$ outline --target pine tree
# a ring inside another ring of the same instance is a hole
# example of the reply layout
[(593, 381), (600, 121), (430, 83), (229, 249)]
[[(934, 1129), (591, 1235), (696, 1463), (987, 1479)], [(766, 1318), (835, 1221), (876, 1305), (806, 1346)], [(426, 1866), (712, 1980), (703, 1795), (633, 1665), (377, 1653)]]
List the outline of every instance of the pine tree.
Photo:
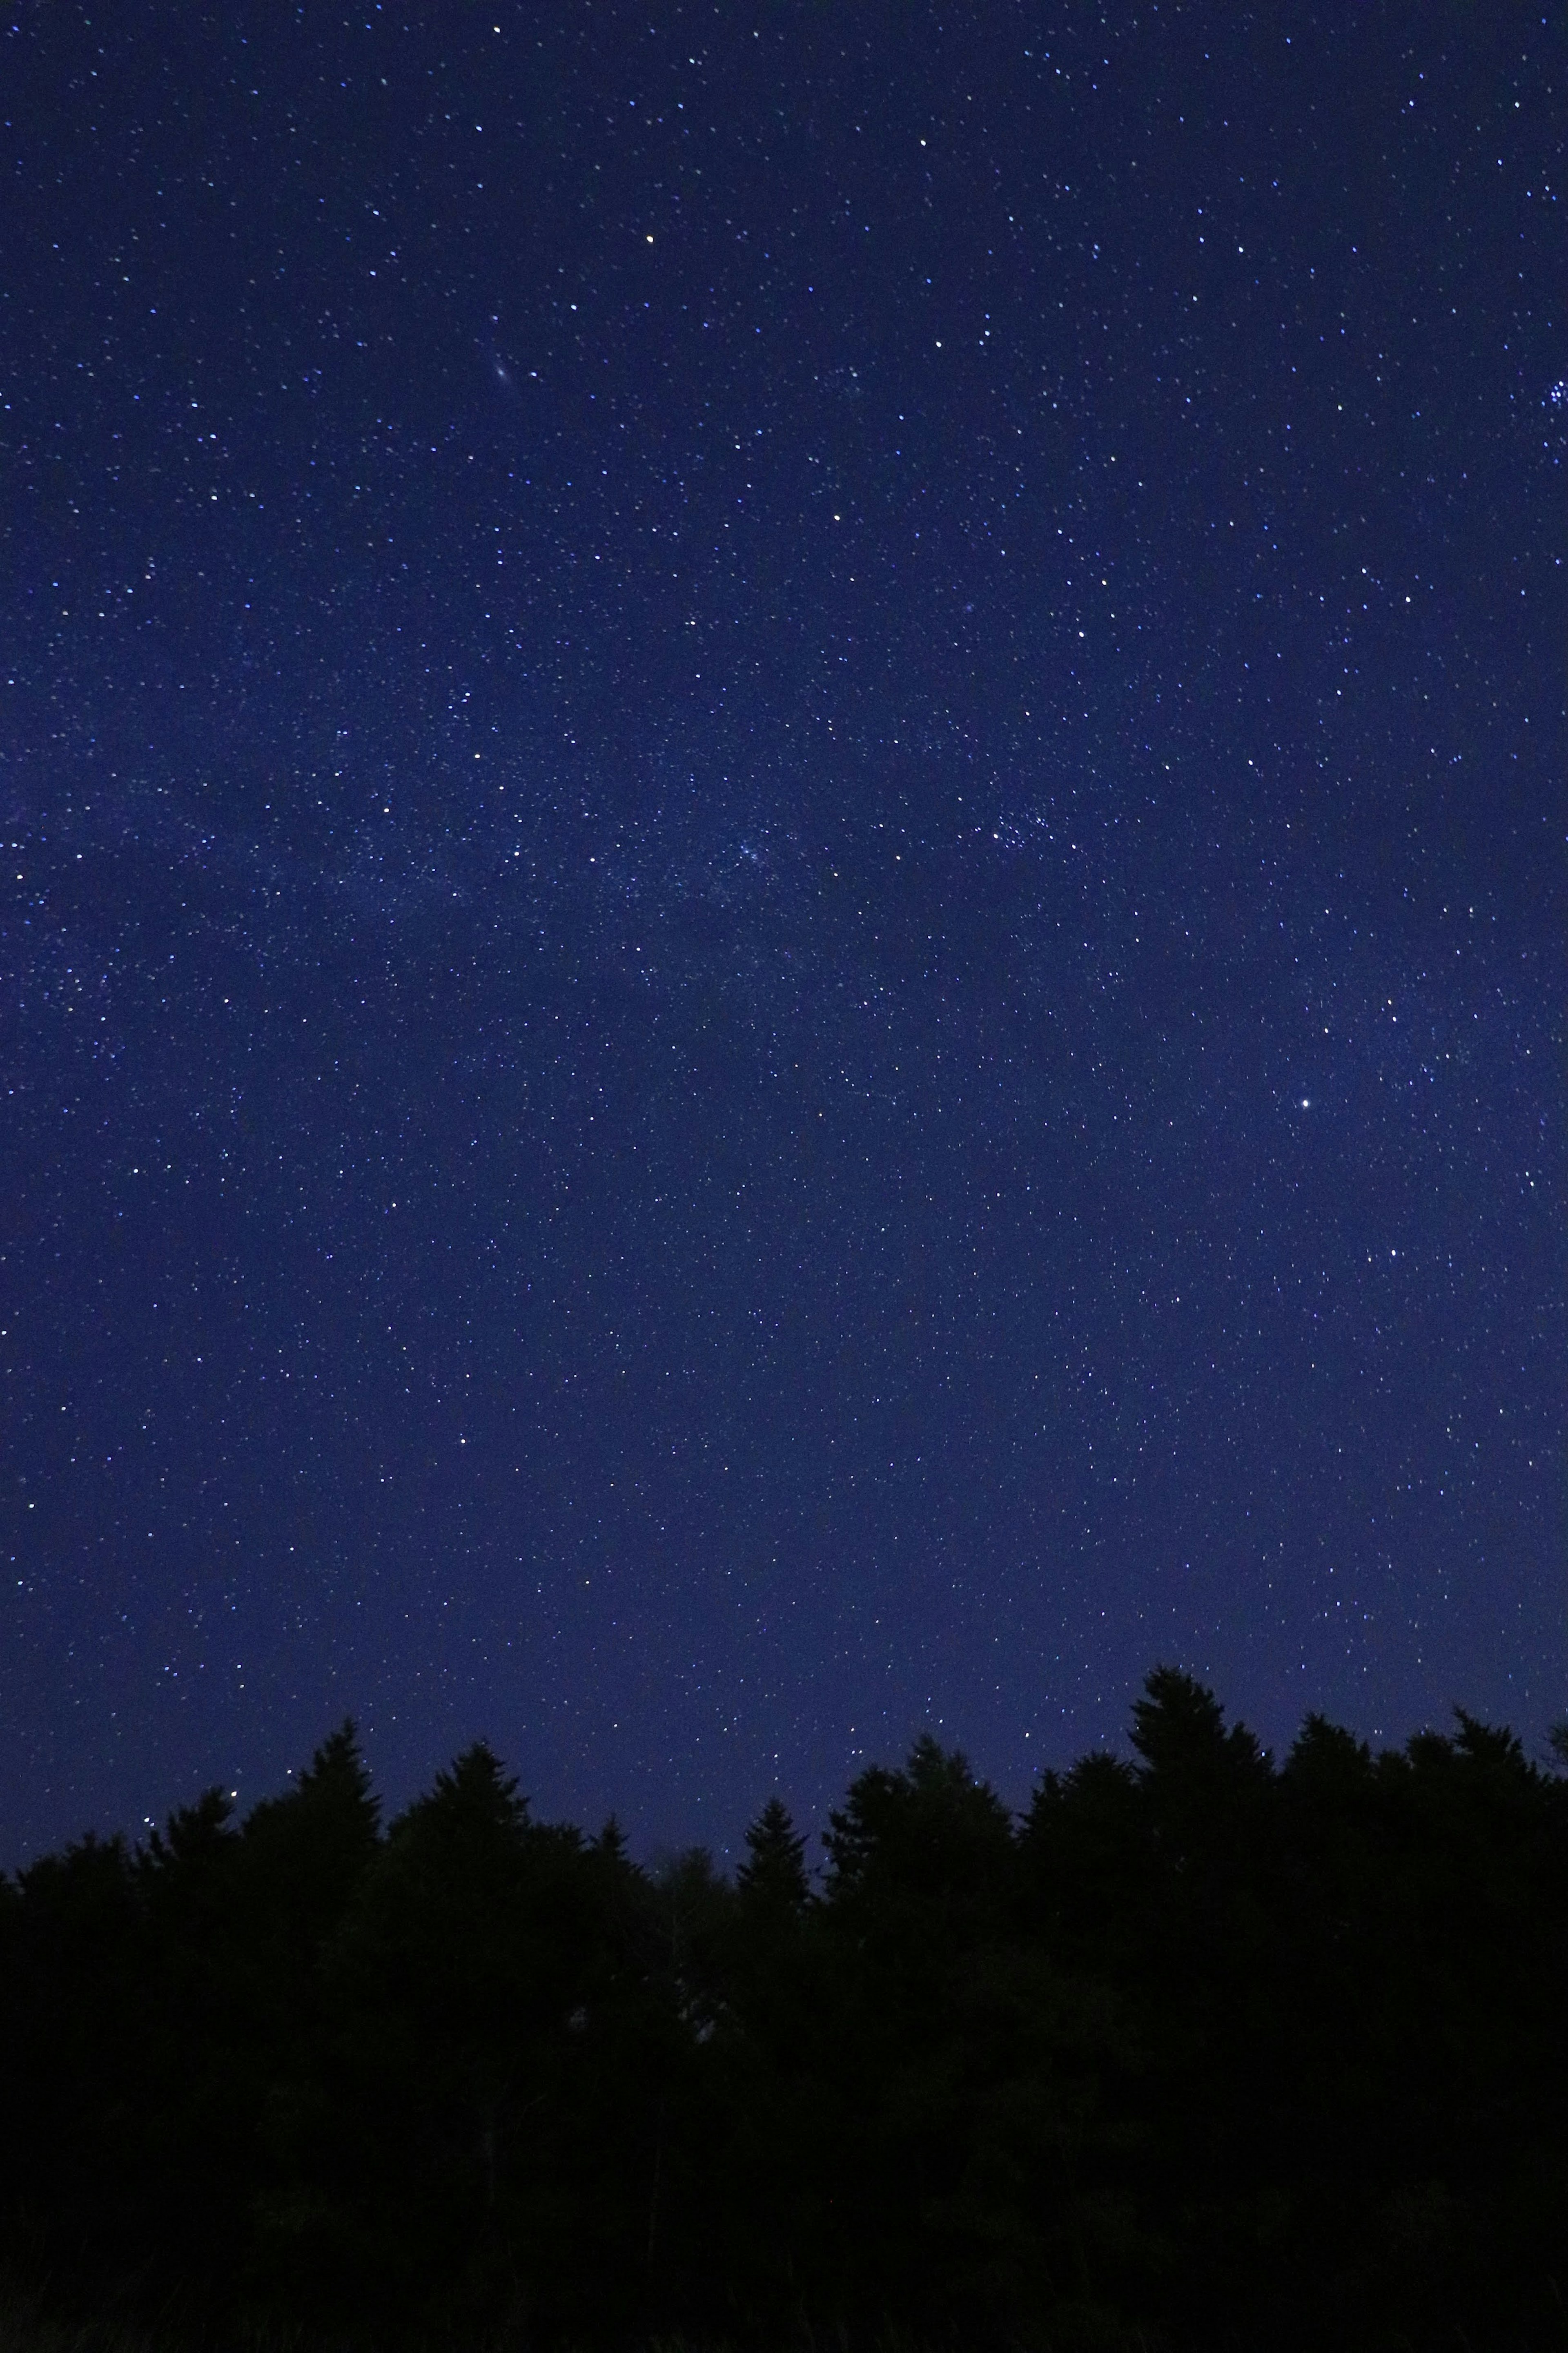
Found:
[(799, 1911), (808, 1901), (810, 1890), (805, 1862), (805, 1839), (795, 1831), (791, 1814), (778, 1797), (771, 1798), (745, 1833), (747, 1858), (736, 1873), (737, 1887), (746, 1902), (783, 1912)]

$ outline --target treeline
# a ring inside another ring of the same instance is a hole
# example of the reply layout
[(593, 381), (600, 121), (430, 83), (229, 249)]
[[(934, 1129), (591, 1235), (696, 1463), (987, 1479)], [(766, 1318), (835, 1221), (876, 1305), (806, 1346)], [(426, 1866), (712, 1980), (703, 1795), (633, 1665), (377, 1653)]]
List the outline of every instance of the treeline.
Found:
[(924, 1739), (901, 1769), (863, 1772), (830, 1820), (818, 1883), (784, 1807), (763, 1809), (732, 1882), (700, 1850), (652, 1873), (632, 1862), (613, 1823), (597, 1837), (536, 1820), (489, 1749), (474, 1746), (384, 1831), (351, 1726), (331, 1737), (289, 1792), (237, 1820), (215, 1791), (136, 1850), (91, 1837), (0, 1883), (0, 2254), (14, 2286), (42, 2288), (61, 2309), (137, 2318), (194, 2341), (257, 2327), (321, 2344), (622, 2348), (675, 2337), (709, 2347), (1194, 2348), (1533, 2348), (1568, 2345), (1568, 1781), (1470, 1717), (1380, 1756), (1314, 1716), (1279, 1766), (1190, 1678), (1159, 1670), (1133, 1714), (1131, 1761), (1097, 1755), (1044, 1781), (1018, 1817), (954, 1755)]

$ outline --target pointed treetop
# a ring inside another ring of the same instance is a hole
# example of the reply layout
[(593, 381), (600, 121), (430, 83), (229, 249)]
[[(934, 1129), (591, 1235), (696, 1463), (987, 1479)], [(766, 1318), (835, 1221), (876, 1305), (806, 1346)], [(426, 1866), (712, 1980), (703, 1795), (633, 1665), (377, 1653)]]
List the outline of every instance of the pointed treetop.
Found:
[(1215, 1775), (1250, 1777), (1268, 1771), (1268, 1760), (1256, 1737), (1240, 1723), (1226, 1730), (1223, 1709), (1212, 1691), (1181, 1670), (1160, 1665), (1145, 1679), (1145, 1697), (1134, 1704), (1131, 1743), (1142, 1760), (1144, 1779), (1184, 1781)]
[(804, 1860), (805, 1839), (795, 1831), (792, 1818), (783, 1801), (775, 1796), (770, 1799), (745, 1833), (747, 1859), (737, 1871), (737, 1886), (750, 1899), (797, 1910), (808, 1901), (809, 1886)]
[(593, 1841), (594, 1851), (604, 1859), (615, 1863), (625, 1862), (627, 1852), (627, 1844), (625, 1833), (613, 1812), (606, 1820), (596, 1839)]
[(518, 1795), (518, 1778), (509, 1774), (489, 1744), (481, 1739), (475, 1742), (437, 1776), (430, 1796), (419, 1804), (475, 1821), (510, 1829), (521, 1828), (528, 1812), (528, 1799)]
[(298, 1793), (321, 1791), (354, 1799), (379, 1812), (379, 1801), (374, 1795), (369, 1769), (365, 1762), (354, 1721), (351, 1716), (318, 1746), (310, 1763), (299, 1776)]

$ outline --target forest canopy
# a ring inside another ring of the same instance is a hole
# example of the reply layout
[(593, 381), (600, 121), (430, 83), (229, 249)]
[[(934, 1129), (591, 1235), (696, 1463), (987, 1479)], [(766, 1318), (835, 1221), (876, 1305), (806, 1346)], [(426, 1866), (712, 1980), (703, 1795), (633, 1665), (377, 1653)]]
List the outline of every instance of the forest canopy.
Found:
[(732, 1878), (699, 1847), (651, 1869), (633, 1862), (614, 1820), (596, 1835), (540, 1820), (489, 1746), (471, 1747), (385, 1825), (352, 1724), (332, 1734), (288, 1790), (244, 1817), (216, 1789), (138, 1845), (89, 1836), (0, 1882), (0, 2253), (9, 2283), (75, 2316), (140, 2320), (195, 2339), (258, 2328), (322, 2343), (622, 2348), (659, 2338), (744, 2348), (816, 2341), (985, 2348), (1119, 2345), (1522, 2348), (1568, 2345), (1568, 1736), (1549, 1767), (1471, 1715), (1381, 1755), (1317, 1715), (1277, 1761), (1191, 1677), (1159, 1668), (1132, 1713), (1130, 1757), (1097, 1753), (1042, 1779), (1021, 1814), (934, 1739), (857, 1778), (822, 1834), (822, 1865), (776, 1797), (760, 1810)]

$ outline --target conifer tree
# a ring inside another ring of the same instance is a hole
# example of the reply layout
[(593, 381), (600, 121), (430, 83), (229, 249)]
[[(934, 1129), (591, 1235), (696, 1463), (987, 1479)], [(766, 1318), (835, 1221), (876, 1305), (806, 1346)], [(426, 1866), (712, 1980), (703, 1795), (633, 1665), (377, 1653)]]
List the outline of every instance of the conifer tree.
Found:
[(777, 1796), (771, 1797), (745, 1833), (747, 1858), (737, 1870), (736, 1883), (744, 1899), (779, 1912), (798, 1911), (808, 1901), (810, 1890), (805, 1862), (805, 1839), (795, 1832), (789, 1810)]

